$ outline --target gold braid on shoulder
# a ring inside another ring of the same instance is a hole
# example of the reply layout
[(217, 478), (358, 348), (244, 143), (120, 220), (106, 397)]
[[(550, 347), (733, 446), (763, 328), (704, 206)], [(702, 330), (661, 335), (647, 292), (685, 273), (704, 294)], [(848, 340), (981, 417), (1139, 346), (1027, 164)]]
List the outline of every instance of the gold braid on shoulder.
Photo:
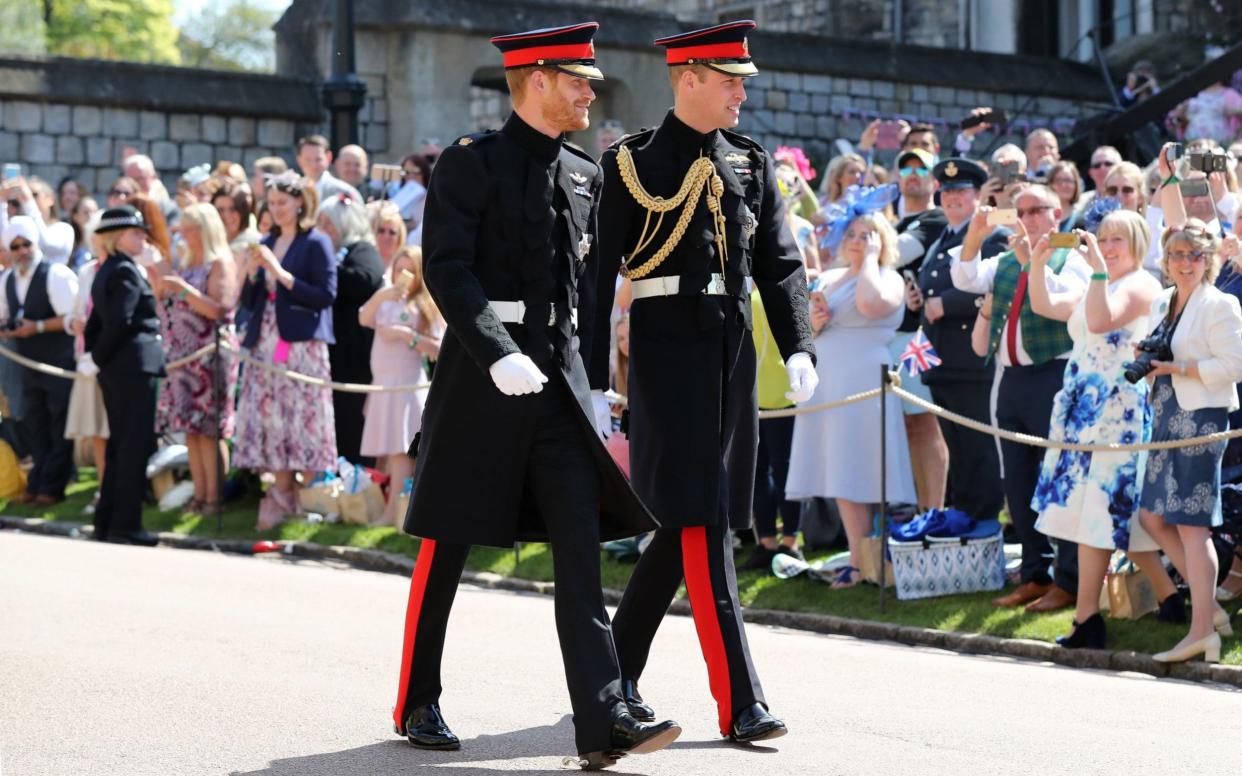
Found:
[[(622, 145), (618, 151), (617, 160), (621, 178), (632, 197), (647, 211), (642, 232), (636, 245), (623, 262), (620, 273), (626, 279), (640, 279), (651, 273), (671, 254), (683, 237), (704, 190), (707, 189), (707, 204), (712, 215), (716, 246), (723, 274), (727, 258), (725, 242), (725, 221), (721, 207), (721, 199), (724, 189), (723, 183), (710, 158), (701, 156), (692, 163), (677, 193), (670, 199), (652, 195), (645, 190), (638, 178), (632, 155), (628, 147)], [(649, 245), (659, 232), (665, 214), (679, 207), (683, 208), (666, 242), (648, 259), (635, 269), (631, 264)], [(652, 214), (657, 217), (652, 225)]]

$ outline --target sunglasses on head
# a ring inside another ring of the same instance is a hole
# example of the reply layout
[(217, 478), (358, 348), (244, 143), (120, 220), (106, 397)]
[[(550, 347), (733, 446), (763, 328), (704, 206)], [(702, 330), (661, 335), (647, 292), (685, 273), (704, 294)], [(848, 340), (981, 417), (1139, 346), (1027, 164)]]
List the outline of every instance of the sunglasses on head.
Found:
[(930, 171), (923, 167), (914, 168), (906, 167), (900, 169), (898, 174), (902, 178), (906, 178), (913, 174), (921, 178), (925, 178), (930, 175)]
[(1114, 186), (1110, 186), (1105, 189), (1107, 196), (1116, 197), (1119, 192), (1129, 195), (1133, 195), (1137, 191), (1135, 187), (1131, 186), (1124, 186), (1120, 187)]

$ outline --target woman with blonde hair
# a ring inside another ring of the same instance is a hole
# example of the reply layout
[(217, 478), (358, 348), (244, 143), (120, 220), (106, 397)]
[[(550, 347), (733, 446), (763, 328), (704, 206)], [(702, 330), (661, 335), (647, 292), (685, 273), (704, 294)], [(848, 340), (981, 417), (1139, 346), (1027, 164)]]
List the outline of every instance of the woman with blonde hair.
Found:
[[(1050, 237), (1039, 240), (1032, 254), (1029, 289), (1033, 312), (1050, 319), (1065, 320), (1074, 345), (1064, 373), (1063, 386), (1053, 401), (1049, 437), (1056, 441), (1090, 444), (1133, 444), (1149, 441), (1151, 433), (1147, 383), (1126, 379), (1127, 365), (1133, 358), (1135, 345), (1146, 335), (1151, 304), (1162, 288), (1152, 276), (1140, 270), (1151, 236), (1145, 219), (1135, 211), (1117, 210), (1102, 218), (1096, 234), (1077, 232), (1085, 247), (1085, 256), (1093, 272), (1088, 289), (1050, 290), (1046, 263), (1051, 256)], [(1030, 508), (1039, 513), (1035, 529), (1052, 538), (1077, 543), (1078, 583), (1073, 631), (1057, 641), (1065, 648), (1104, 648), (1106, 635), (1098, 601), (1113, 550), (1122, 550), (1148, 575), (1160, 603), (1159, 620), (1185, 622), (1185, 609), (1157, 554), (1158, 546), (1136, 520), (1143, 455), (1125, 452), (1085, 452), (1051, 449), (1047, 450)]]
[[(237, 292), (237, 271), (222, 219), (215, 207), (207, 203), (195, 203), (183, 210), (178, 227), (185, 245), (182, 267), (165, 269), (156, 285), (166, 356), (171, 362), (216, 342), (216, 327), (220, 327), (220, 344), (236, 347), (231, 327)], [(228, 472), (229, 459), (227, 443), (234, 431), (233, 389), (239, 369), (236, 359), (226, 352), (217, 352), (170, 371), (161, 388), (157, 418), (161, 432), (184, 432), (195, 493), (188, 511), (206, 514), (214, 513), (220, 502), (220, 474)]]
[(849, 187), (863, 183), (863, 177), (868, 170), (866, 162), (859, 154), (849, 153), (836, 157), (830, 161), (827, 167), (821, 189), (823, 195), (822, 206), (840, 201)]
[[(881, 368), (890, 363), (889, 344), (904, 316), (904, 284), (897, 270), (897, 234), (880, 212), (896, 195), (895, 185), (848, 197), (843, 207), (830, 213), (828, 243), (840, 258), (837, 266), (822, 272), (811, 292), (811, 321), (815, 336), (819, 385), (808, 405), (834, 401), (877, 386)], [(835, 498), (850, 546), (850, 562), (832, 585), (838, 588), (858, 585), (862, 539), (871, 534), (874, 509), (880, 499), (880, 469), (873, 463), (880, 458), (879, 401), (867, 401), (824, 412), (796, 416), (785, 494), (787, 499)], [(906, 435), (902, 424), (891, 421), (885, 430), (887, 491), (889, 501), (915, 503), (916, 497)], [(902, 416), (901, 400), (890, 393), (886, 410), (894, 421)]]
[[(1169, 346), (1171, 360), (1152, 359), (1153, 441), (1178, 441), (1224, 431), (1229, 427), (1228, 413), (1239, 408), (1235, 383), (1242, 380), (1242, 312), (1237, 298), (1212, 286), (1220, 267), (1219, 240), (1201, 220), (1191, 219), (1167, 229), (1163, 241), (1163, 268), (1172, 285), (1157, 297), (1151, 308), (1151, 323)], [(1219, 661), (1222, 635), (1232, 635), (1229, 616), (1214, 600), (1218, 563), (1210, 528), (1221, 525), (1221, 463), (1226, 443), (1222, 442), (1151, 451), (1147, 462), (1140, 505), (1140, 521), (1190, 586), (1192, 614), (1190, 632), (1172, 649), (1152, 656), (1159, 662), (1180, 662), (1202, 655), (1209, 662)]]
[(390, 268), (399, 250), (405, 245), (407, 238), (407, 230), (399, 210), (389, 202), (381, 201), (368, 206), (372, 211), (372, 227), (375, 239), (375, 245), (386, 270)]
[[(375, 293), (358, 311), (358, 323), (375, 331), (370, 357), (372, 384), (377, 386), (426, 385), (430, 376), (426, 363), (438, 356), (445, 323), (423, 281), (422, 251), (414, 245), (399, 250), (394, 259), (390, 283)], [(390, 494), (386, 518), (399, 527), (405, 517), (393, 512), (397, 498), (404, 490), (405, 481), (413, 474), (414, 462), (407, 454), (411, 441), (420, 430), (426, 391), (425, 387), (414, 391), (377, 392), (367, 395), (361, 445), (361, 455), (383, 459), (390, 479)]]

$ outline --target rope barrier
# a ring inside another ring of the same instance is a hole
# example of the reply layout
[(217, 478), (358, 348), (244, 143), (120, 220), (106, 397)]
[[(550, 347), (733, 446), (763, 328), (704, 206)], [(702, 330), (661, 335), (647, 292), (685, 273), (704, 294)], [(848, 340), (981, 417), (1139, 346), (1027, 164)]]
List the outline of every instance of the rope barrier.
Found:
[[(1223, 442), (1242, 436), (1242, 428), (1185, 439), (1133, 444), (1108, 443), (1094, 444), (1057, 441), (1002, 429), (947, 410), (903, 389), (899, 373), (890, 371), (890, 391), (902, 399), (937, 416), (975, 431), (1017, 443), (1046, 448), (1084, 452), (1109, 452), (1128, 453), (1182, 448)], [(348, 393), (410, 392), (429, 388), (430, 382), (426, 381), (411, 385), (383, 386), (332, 381), (293, 371), (256, 359), (243, 351), (228, 344), (222, 344), (221, 348), (247, 364), (301, 383)], [(773, 419), (828, 411), (878, 397), (882, 389), (876, 388), (829, 402), (777, 410), (763, 410), (758, 413), (759, 419)], [(0, 345), (0, 355), (35, 371), (67, 379), (95, 379), (90, 376), (33, 360)], [(166, 369), (175, 370), (204, 357), (216, 349), (214, 344), (209, 344), (186, 356), (167, 363)], [(627, 398), (610, 390), (607, 395), (610, 401), (624, 404)]]

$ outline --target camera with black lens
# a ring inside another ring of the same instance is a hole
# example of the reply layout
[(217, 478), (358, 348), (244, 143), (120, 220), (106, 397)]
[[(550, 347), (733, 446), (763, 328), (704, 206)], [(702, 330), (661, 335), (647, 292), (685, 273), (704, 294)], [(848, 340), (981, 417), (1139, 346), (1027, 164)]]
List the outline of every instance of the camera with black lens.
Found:
[(1171, 347), (1171, 328), (1166, 317), (1150, 336), (1137, 343), (1136, 348), (1139, 352), (1133, 361), (1123, 363), (1124, 377), (1129, 383), (1135, 384), (1154, 370), (1153, 361), (1171, 362), (1173, 358)]
[(1226, 154), (1208, 151), (1188, 154), (1186, 158), (1190, 169), (1206, 173), (1217, 172), (1226, 172), (1228, 168), (1228, 158)]

